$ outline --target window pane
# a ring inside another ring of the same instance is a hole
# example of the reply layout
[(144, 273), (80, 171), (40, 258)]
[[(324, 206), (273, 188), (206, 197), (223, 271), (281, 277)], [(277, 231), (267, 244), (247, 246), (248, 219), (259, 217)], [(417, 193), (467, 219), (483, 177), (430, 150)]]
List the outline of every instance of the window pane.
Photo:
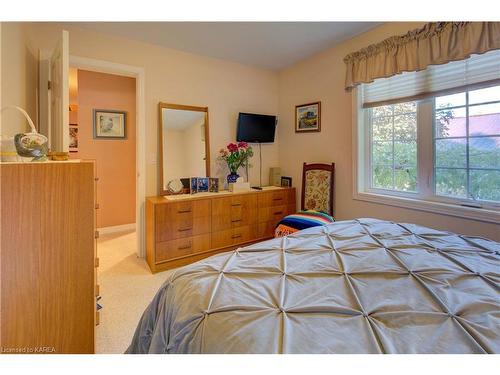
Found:
[(405, 102), (403, 103), (393, 104), (394, 110), (394, 115), (395, 115), (412, 112), (416, 112), (417, 107), (416, 106), (416, 102)]
[(470, 183), (471, 193), (474, 198), (484, 200), (500, 201), (500, 171), (470, 170)]
[(387, 105), (389, 106), (384, 106), (376, 107), (372, 108), (372, 115), (373, 117), (388, 116), (392, 116), (393, 112), (393, 106), (391, 105)]
[(394, 140), (416, 140), (417, 136), (417, 118), (416, 113), (409, 113), (401, 115), (394, 116)]
[(405, 191), (416, 191), (417, 181), (417, 172), (415, 167), (402, 167), (395, 170), (395, 189)]
[(396, 166), (415, 166), (417, 163), (417, 141), (411, 141), (409, 142), (394, 142), (394, 162)]
[[(469, 138), (469, 159), (470, 167), (485, 168), (493, 168), (500, 169), (500, 137), (483, 137), (479, 138)], [(500, 189), (500, 185), (498, 188)]]
[(500, 135), (500, 103), (496, 104), (482, 105), (475, 106), (471, 106), (469, 110), (469, 135)]
[(436, 138), (453, 137), (466, 137), (466, 108), (453, 108), (455, 109), (439, 110), (435, 112), (435, 120)]
[(380, 118), (374, 118), (372, 121), (372, 136), (373, 140), (392, 140), (393, 135), (392, 122), (392, 117), (382, 117)]
[(392, 148), (392, 141), (387, 142), (374, 142), (372, 148), (372, 156), (373, 164), (380, 165), (391, 165), (391, 167), (393, 163)]
[(446, 96), (436, 97), (436, 109), (443, 108), (461, 106), (465, 105), (466, 103), (466, 94), (464, 93), (457, 93), (459, 94), (448, 95)]
[(466, 138), (461, 139), (443, 139), (435, 141), (435, 167), (467, 167), (466, 156)]
[(469, 104), (483, 103), (485, 102), (500, 101), (500, 86), (495, 86), (493, 87), (487, 88), (471, 91), (469, 93)]
[(373, 186), (378, 188), (393, 189), (392, 167), (384, 166), (374, 166), (373, 171)]
[(439, 168), (435, 170), (436, 190), (436, 194), (440, 195), (458, 197), (462, 198), (466, 198), (466, 181), (467, 177), (465, 169), (443, 169)]

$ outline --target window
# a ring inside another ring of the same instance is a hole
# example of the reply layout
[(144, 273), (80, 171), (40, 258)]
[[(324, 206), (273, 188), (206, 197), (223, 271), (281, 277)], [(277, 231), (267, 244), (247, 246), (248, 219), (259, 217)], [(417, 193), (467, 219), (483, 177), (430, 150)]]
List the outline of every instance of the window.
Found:
[(487, 88), (435, 98), (435, 121), (434, 144), (435, 155), (434, 170), (436, 195), (484, 201), (500, 202), (500, 86)]
[[(486, 212), (498, 212), (495, 220), (500, 220), (500, 85), (468, 91), (385, 105), (362, 109), (362, 137), (359, 141), (358, 148), (364, 156), (359, 159), (358, 174), (364, 175), (363, 183), (358, 185), (358, 192), (385, 196), (394, 199), (407, 198), (424, 202), (479, 208)], [(459, 211), (455, 211), (456, 216), (463, 216)], [(435, 211), (429, 206), (429, 211)]]

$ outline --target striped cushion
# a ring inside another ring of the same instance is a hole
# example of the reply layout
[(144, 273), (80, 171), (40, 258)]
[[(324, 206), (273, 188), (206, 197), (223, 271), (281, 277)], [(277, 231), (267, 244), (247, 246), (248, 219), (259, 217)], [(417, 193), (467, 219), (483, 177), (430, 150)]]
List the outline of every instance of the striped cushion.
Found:
[(311, 210), (305, 211), (300, 211), (296, 214), (289, 215), (287, 216), (279, 222), (275, 230), (275, 237), (282, 237), (301, 230), (317, 226), (326, 225), (335, 221), (331, 216), (322, 212), (315, 211)]

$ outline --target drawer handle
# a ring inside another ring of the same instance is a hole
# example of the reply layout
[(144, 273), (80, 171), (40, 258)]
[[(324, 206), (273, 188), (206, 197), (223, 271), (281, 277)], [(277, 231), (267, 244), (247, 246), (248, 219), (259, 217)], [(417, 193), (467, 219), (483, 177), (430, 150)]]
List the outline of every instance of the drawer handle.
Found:
[(231, 204), (232, 208), (233, 207), (241, 206), (241, 203), (234, 203), (236, 204)]
[(183, 250), (188, 249), (192, 247), (192, 243), (188, 244), (190, 245), (186, 245), (184, 246), (178, 247), (178, 250)]
[(278, 215), (283, 214), (283, 211), (278, 211), (274, 212), (274, 215)]
[(178, 213), (190, 213), (191, 211), (191, 209), (186, 209), (188, 210), (178, 210)]
[(240, 222), (243, 220), (241, 219), (238, 219), (230, 221), (234, 223), (236, 222)]
[(232, 237), (230, 238), (234, 239), (242, 237), (242, 235), (240, 234), (236, 235), (232, 235)]
[(281, 201), (284, 199), (281, 197), (279, 198), (273, 198), (273, 201)]
[(99, 209), (99, 205), (97, 202), (95, 205), (95, 209)]
[(192, 227), (188, 227), (190, 228), (186, 228), (178, 229), (179, 232), (182, 232), (192, 230)]
[(99, 231), (96, 230), (94, 234), (95, 239), (98, 239), (99, 237)]
[(94, 179), (95, 181), (99, 181), (99, 177), (95, 177)]

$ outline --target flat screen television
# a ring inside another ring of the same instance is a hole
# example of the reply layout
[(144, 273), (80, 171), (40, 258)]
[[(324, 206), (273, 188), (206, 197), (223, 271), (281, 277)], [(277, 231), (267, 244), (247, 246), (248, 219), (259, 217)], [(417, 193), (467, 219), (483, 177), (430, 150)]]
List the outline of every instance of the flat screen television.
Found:
[(274, 142), (276, 123), (276, 116), (246, 113), (239, 113), (237, 128), (237, 142), (260, 143), (269, 143)]

